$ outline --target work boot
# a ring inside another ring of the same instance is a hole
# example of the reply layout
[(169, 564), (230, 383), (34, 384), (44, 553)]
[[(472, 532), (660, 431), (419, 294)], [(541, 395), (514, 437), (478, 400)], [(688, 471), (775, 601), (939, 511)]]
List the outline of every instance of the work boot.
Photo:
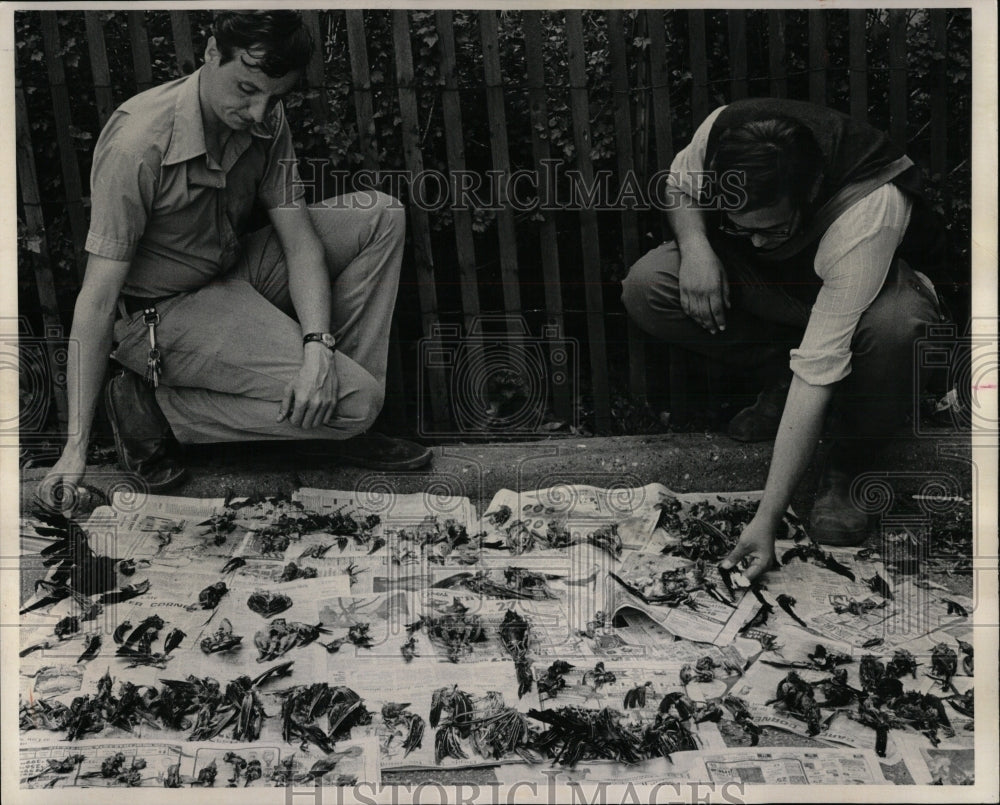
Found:
[(773, 440), (777, 433), (790, 385), (790, 379), (786, 378), (764, 389), (758, 396), (756, 402), (737, 413), (728, 424), (727, 433), (730, 438), (743, 442), (755, 442)]
[(854, 506), (850, 493), (850, 487), (857, 473), (848, 471), (837, 466), (835, 461), (828, 459), (821, 476), (810, 518), (810, 537), (824, 545), (849, 547), (859, 545), (864, 542), (868, 534), (868, 515)]
[(428, 448), (407, 440), (396, 438), (373, 432), (369, 432), (343, 441), (322, 440), (303, 442), (298, 446), (298, 452), (302, 455), (314, 458), (329, 459), (365, 469), (388, 471), (399, 471), (419, 469), (429, 464), (433, 457), (433, 452)]
[(140, 477), (150, 492), (162, 492), (175, 486), (184, 478), (186, 471), (171, 454), (176, 443), (170, 428), (156, 401), (153, 388), (134, 372), (124, 369), (109, 380), (105, 394), (105, 402), (114, 437), (119, 463), (122, 469)]

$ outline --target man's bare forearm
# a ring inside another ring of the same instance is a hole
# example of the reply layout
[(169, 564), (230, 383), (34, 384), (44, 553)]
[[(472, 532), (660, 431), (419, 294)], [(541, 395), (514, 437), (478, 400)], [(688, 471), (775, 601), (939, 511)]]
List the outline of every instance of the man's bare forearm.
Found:
[(817, 386), (808, 384), (797, 376), (793, 376), (775, 442), (769, 474), (757, 516), (776, 527), (787, 509), (793, 493), (811, 458), (821, 434), (825, 413), (834, 390), (834, 385)]
[(314, 245), (308, 244), (287, 256), (289, 267), (289, 292), (296, 315), (304, 332), (329, 332), (332, 307), (331, 286), (329, 273), (325, 263), (322, 247), (318, 242)]
[(69, 394), (69, 435), (66, 448), (84, 455), (90, 439), (93, 421), (111, 346), (115, 298), (99, 290), (95, 291), (84, 286), (76, 302), (70, 339), (79, 345), (79, 362), (70, 361), (67, 367), (67, 380), (68, 388), (77, 392)]
[(686, 249), (690, 249), (708, 246), (704, 212), (696, 206), (695, 200), (678, 188), (670, 186), (668, 190), (668, 202), (667, 217), (682, 255)]

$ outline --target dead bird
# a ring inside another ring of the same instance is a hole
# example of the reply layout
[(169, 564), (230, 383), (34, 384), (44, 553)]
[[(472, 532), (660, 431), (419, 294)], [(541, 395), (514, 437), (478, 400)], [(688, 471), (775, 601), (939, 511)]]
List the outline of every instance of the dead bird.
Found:
[(544, 676), (537, 680), (537, 688), (540, 695), (544, 694), (548, 698), (553, 698), (557, 695), (558, 691), (565, 687), (567, 683), (563, 676), (575, 666), (562, 660), (557, 660), (549, 666)]
[(316, 578), (318, 574), (316, 568), (305, 566), (299, 566), (293, 561), (285, 565), (278, 581), (283, 582), (293, 581), (299, 579), (309, 579)]
[(792, 596), (787, 594), (778, 594), (777, 599), (778, 606), (797, 622), (800, 626), (807, 628), (806, 622), (794, 612), (794, 607), (797, 603), (796, 599)]
[(231, 622), (224, 617), (215, 632), (200, 641), (200, 648), (206, 654), (217, 653), (236, 649), (241, 647), (243, 637), (234, 634)]
[(150, 640), (154, 639), (159, 630), (162, 629), (165, 624), (164, 620), (158, 615), (151, 615), (140, 622), (124, 641), (121, 645), (124, 647), (131, 647), (141, 639), (148, 635)]
[(247, 560), (241, 556), (235, 556), (228, 560), (222, 568), (221, 573), (225, 574), (234, 572), (247, 564)]
[(912, 653), (904, 649), (897, 649), (894, 653), (893, 657), (886, 666), (886, 672), (892, 676), (900, 678), (908, 674), (912, 675), (913, 680), (917, 678), (917, 669), (920, 665)]
[(402, 745), (405, 751), (404, 756), (421, 747), (425, 729), (424, 719), (419, 715), (408, 710), (410, 703), (390, 703), (383, 704), (381, 712), (383, 723), (397, 735), (402, 738)]
[(48, 641), (42, 641), (44, 642), (27, 647), (19, 652), (19, 657), (25, 657), (35, 652), (52, 648), (52, 644)]
[(167, 769), (164, 778), (164, 788), (180, 788), (183, 784), (182, 777), (180, 773), (180, 764), (171, 764)]
[(817, 644), (813, 652), (806, 655), (812, 663), (818, 670), (831, 671), (837, 666), (845, 664), (849, 664), (853, 662), (853, 658), (848, 654), (830, 649), (821, 644)]
[(191, 784), (195, 786), (210, 787), (214, 787), (218, 772), (217, 761), (213, 758), (212, 763), (199, 770), (196, 780)]
[(101, 634), (97, 633), (88, 637), (83, 651), (77, 660), (77, 665), (81, 662), (86, 662), (96, 657), (100, 650), (102, 642)]
[(643, 685), (634, 687), (626, 692), (623, 701), (623, 705), (626, 710), (636, 708), (644, 708), (646, 704), (647, 693), (652, 694), (652, 681), (646, 681)]
[(349, 627), (347, 638), (352, 644), (361, 648), (369, 649), (375, 644), (369, 634), (370, 624), (358, 622)]
[(116, 627), (113, 633), (113, 640), (117, 645), (121, 645), (125, 639), (125, 633), (131, 630), (132, 626), (129, 620), (125, 620)]
[(942, 598), (941, 600), (947, 605), (947, 615), (956, 615), (960, 617), (968, 617), (968, 611), (966, 607), (951, 599)]
[(293, 606), (293, 601), (288, 595), (267, 591), (259, 591), (251, 594), (247, 601), (248, 608), (254, 612), (268, 618), (285, 611)]
[(229, 591), (226, 583), (220, 581), (205, 587), (199, 594), (197, 604), (189, 605), (188, 610), (194, 610), (200, 608), (206, 610), (213, 610), (218, 606), (222, 599)]
[(417, 656), (416, 643), (416, 636), (411, 634), (401, 646), (401, 653), (405, 662), (409, 663)]
[(605, 684), (610, 684), (616, 682), (616, 676), (613, 672), (605, 670), (605, 665), (603, 661), (598, 661), (593, 669), (583, 673), (582, 684), (591, 686), (595, 691)]
[(884, 580), (877, 571), (872, 578), (862, 579), (872, 590), (886, 599), (891, 600), (894, 598), (891, 589), (885, 579)]
[(72, 754), (60, 760), (50, 758), (46, 759), (48, 768), (35, 775), (25, 778), (25, 782), (30, 782), (40, 778), (48, 774), (68, 774), (73, 772), (87, 757), (81, 754)]
[(957, 672), (957, 665), (958, 661), (956, 652), (947, 644), (942, 642), (933, 647), (931, 658), (931, 669), (933, 673), (928, 673), (929, 677), (940, 683), (943, 689), (957, 692), (951, 680)]
[(781, 565), (787, 565), (795, 558), (821, 566), (843, 576), (851, 581), (855, 581), (855, 575), (850, 569), (841, 563), (830, 553), (821, 548), (819, 544), (811, 541), (805, 542), (800, 542), (781, 556)]
[(80, 619), (75, 616), (68, 616), (63, 618), (54, 625), (54, 634), (60, 641), (71, 637), (75, 634), (80, 631)]
[(173, 628), (167, 635), (164, 640), (163, 651), (164, 655), (168, 654), (178, 647), (186, 636), (185, 632), (178, 628)]
[(97, 600), (102, 604), (115, 604), (122, 603), (144, 594), (150, 589), (150, 581), (147, 579), (139, 583), (126, 585), (116, 590), (103, 593)]
[(963, 669), (968, 676), (974, 676), (974, 649), (973, 645), (960, 639), (956, 638), (960, 650), (963, 653), (962, 660)]

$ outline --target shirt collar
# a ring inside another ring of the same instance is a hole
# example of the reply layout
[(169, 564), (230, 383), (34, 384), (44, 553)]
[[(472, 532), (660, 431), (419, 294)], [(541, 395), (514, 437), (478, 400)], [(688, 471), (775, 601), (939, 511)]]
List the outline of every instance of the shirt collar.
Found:
[[(181, 81), (175, 103), (171, 137), (162, 164), (166, 166), (189, 160), (203, 155), (207, 157), (204, 126), (199, 95), (200, 77), (203, 67)], [(256, 124), (248, 131), (234, 131), (231, 140), (239, 154), (248, 147), (252, 136), (268, 139), (273, 137), (272, 129), (266, 123)]]

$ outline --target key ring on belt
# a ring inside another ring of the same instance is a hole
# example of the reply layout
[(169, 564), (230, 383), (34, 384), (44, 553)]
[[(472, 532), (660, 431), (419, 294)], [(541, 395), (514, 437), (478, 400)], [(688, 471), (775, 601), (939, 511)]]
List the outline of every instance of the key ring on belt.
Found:
[(160, 351), (157, 346), (155, 329), (160, 321), (160, 317), (154, 305), (143, 309), (143, 320), (148, 329), (148, 333), (150, 348), (148, 353), (147, 366), (145, 376), (145, 381), (154, 387), (158, 387), (160, 376), (162, 372), (162, 364)]

